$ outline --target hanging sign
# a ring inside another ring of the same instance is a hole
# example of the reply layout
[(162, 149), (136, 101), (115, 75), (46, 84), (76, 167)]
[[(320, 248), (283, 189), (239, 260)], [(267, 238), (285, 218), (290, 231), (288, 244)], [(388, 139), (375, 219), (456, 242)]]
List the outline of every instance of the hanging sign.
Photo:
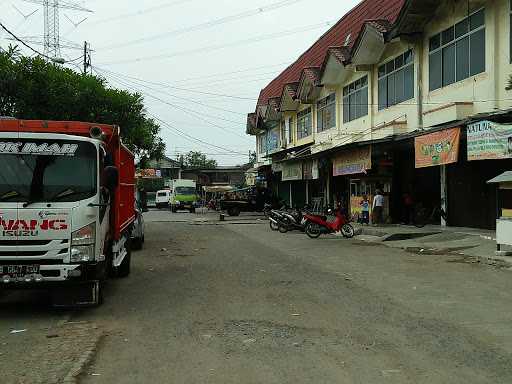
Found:
[(294, 162), (296, 163), (287, 163), (283, 164), (282, 177), (282, 181), (302, 180), (302, 163), (298, 162)]
[(457, 162), (458, 158), (460, 137), (460, 128), (454, 128), (420, 136), (415, 138), (415, 168), (421, 168), (452, 163)]
[(352, 174), (366, 173), (366, 171), (372, 168), (371, 155), (371, 146), (367, 146), (359, 149), (355, 149), (343, 152), (342, 154), (333, 159), (333, 176), (349, 175)]
[(469, 124), (467, 130), (467, 145), (468, 161), (476, 160), (497, 159), (503, 159), (512, 158), (512, 125), (500, 124), (488, 121), (480, 121), (480, 122)]

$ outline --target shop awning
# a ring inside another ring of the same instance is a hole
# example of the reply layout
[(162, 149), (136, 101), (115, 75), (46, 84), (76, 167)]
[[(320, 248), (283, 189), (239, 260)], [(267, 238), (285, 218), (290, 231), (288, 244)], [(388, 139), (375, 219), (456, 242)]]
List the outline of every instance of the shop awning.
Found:
[(487, 181), (488, 184), (504, 183), (508, 182), (512, 182), (512, 171), (507, 171), (492, 179)]
[(203, 190), (206, 192), (230, 192), (234, 190), (235, 189), (231, 186), (203, 186)]

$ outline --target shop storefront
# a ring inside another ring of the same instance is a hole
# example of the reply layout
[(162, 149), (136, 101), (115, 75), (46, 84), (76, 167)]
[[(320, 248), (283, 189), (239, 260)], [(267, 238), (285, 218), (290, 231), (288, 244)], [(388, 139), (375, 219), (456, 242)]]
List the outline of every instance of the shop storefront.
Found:
[(461, 135), (460, 158), (456, 165), (447, 168), (447, 184), (449, 224), (453, 226), (465, 226), (491, 229), (495, 229), (496, 208), (496, 189), (485, 182), (504, 172), (512, 170), (512, 124), (500, 124), (488, 121), (480, 121), (467, 125), (466, 135)]
[(362, 209), (361, 203), (365, 198), (369, 200), (370, 204), (370, 212), (372, 202), (377, 190), (382, 191), (385, 199), (383, 214), (386, 221), (389, 221), (390, 213), (390, 197), (392, 190), (392, 174), (393, 164), (392, 153), (386, 150), (386, 144), (382, 144), (381, 146), (377, 147), (370, 145), (358, 148), (345, 150), (334, 156), (332, 160), (333, 164), (332, 170), (334, 195), (336, 200), (341, 202), (348, 210), (353, 220), (357, 220), (360, 218)]

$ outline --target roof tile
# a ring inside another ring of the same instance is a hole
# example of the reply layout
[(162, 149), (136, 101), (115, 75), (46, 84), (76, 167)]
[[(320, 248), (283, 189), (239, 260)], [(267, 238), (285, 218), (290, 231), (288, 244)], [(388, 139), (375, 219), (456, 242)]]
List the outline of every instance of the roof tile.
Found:
[(391, 24), (395, 22), (406, 0), (364, 0), (345, 15), (332, 27), (324, 34), (305, 52), (293, 63), (267, 85), (260, 93), (258, 101), (258, 105), (262, 105), (267, 104), (270, 98), (280, 97), (286, 84), (299, 82), (302, 72), (306, 68), (321, 68), (325, 57), (329, 48), (336, 47), (343, 47), (348, 38), (348, 48), (351, 48), (366, 21), (374, 20), (379, 20), (379, 27), (383, 28), (382, 20), (386, 20)]

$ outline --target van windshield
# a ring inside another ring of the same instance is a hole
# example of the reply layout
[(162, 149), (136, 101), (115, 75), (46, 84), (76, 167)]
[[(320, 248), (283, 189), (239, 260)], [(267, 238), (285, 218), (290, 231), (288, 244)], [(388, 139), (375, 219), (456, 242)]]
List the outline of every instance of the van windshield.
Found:
[(158, 192), (157, 195), (159, 197), (165, 197), (167, 196), (167, 192)]
[(68, 202), (80, 200), (95, 196), (97, 188), (97, 149), (92, 143), (79, 141), (65, 140), (29, 139), (20, 139), (0, 142), (0, 162), (2, 166), (0, 170), (0, 201), (22, 202), (51, 201), (57, 201)]
[(195, 195), (196, 191), (197, 190), (193, 187), (176, 187), (176, 194), (183, 195)]

